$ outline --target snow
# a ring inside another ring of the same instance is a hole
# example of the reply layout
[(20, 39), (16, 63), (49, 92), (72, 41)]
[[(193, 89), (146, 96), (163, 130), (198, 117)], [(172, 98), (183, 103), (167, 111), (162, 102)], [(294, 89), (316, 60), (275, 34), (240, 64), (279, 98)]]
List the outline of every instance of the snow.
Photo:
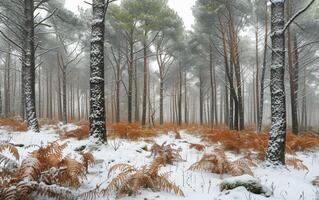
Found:
[[(132, 197), (125, 197), (124, 200), (155, 199), (186, 200), (219, 199), (217, 200), (245, 199), (268, 200), (291, 199), (319, 199), (319, 189), (310, 183), (315, 177), (319, 175), (319, 152), (301, 152), (296, 155), (309, 169), (309, 171), (298, 171), (290, 167), (267, 167), (266, 163), (262, 163), (257, 167), (252, 168), (255, 178), (260, 181), (262, 185), (270, 189), (273, 194), (270, 198), (248, 192), (244, 187), (239, 187), (229, 191), (220, 192), (219, 185), (224, 179), (228, 179), (231, 177), (224, 174), (222, 178), (219, 174), (214, 174), (206, 172), (196, 172), (187, 170), (191, 164), (199, 160), (203, 154), (211, 152), (220, 145), (217, 144), (207, 147), (204, 152), (199, 152), (194, 149), (189, 149), (189, 143), (202, 143), (200, 137), (195, 134), (191, 134), (184, 131), (180, 132), (182, 139), (175, 139), (175, 134), (171, 132), (152, 139), (160, 145), (164, 142), (177, 144), (173, 147), (181, 150), (181, 156), (185, 161), (173, 165), (169, 165), (162, 167), (161, 172), (170, 172), (169, 179), (179, 186), (185, 194), (185, 198), (166, 192), (153, 192), (149, 190), (142, 190), (138, 196)], [(109, 145), (103, 145), (99, 147), (91, 145), (93, 141), (89, 139), (81, 140), (73, 139), (59, 140), (57, 129), (53, 126), (42, 127), (39, 134), (31, 131), (25, 132), (9, 132), (5, 127), (0, 127), (0, 141), (8, 141), (14, 144), (35, 145), (39, 145), (58, 140), (59, 143), (63, 143), (68, 142), (68, 146), (64, 151), (64, 155), (68, 155), (78, 160), (82, 157), (75, 149), (84, 145), (91, 149), (94, 156), (97, 161), (95, 165), (89, 168), (89, 173), (86, 179), (78, 190), (72, 192), (84, 192), (94, 188), (102, 182), (101, 188), (105, 188), (112, 177), (108, 179), (107, 174), (110, 167), (118, 163), (128, 163), (138, 167), (148, 164), (153, 160), (149, 156), (151, 153), (142, 149), (147, 146), (149, 150), (152, 144), (148, 141), (130, 141), (122, 139), (109, 139)], [(33, 150), (38, 147), (31, 146), (27, 148), (23, 147), (17, 147), (21, 157), (20, 162)], [(65, 125), (58, 124), (58, 129), (71, 130), (77, 127), (71, 124)], [(243, 156), (227, 152), (227, 157), (233, 160)], [(105, 199), (115, 199), (114, 194), (108, 197), (101, 197), (100, 200)], [(252, 179), (248, 176), (244, 176), (239, 179)], [(238, 180), (236, 177), (229, 180)]]

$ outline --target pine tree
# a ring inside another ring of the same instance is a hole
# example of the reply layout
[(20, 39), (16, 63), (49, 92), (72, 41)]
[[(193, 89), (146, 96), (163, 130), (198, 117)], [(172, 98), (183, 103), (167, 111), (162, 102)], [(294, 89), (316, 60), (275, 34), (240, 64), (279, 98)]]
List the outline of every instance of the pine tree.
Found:
[(104, 85), (104, 43), (105, 21), (105, 17), (106, 7), (105, 0), (93, 0), (93, 5), (92, 3), (93, 10), (92, 31), (91, 36), (90, 69), (90, 125), (90, 135), (97, 138), (102, 141), (106, 141), (106, 127), (105, 108)]
[(23, 60), (24, 85), (24, 89), (25, 105), (27, 121), (28, 129), (32, 130), (39, 133), (39, 128), (36, 114), (35, 93), (35, 61), (34, 30), (34, 0), (24, 0), (24, 15), (25, 19), (24, 26), (24, 41), (23, 48), (24, 46), (23, 52), (23, 56), (22, 60)]

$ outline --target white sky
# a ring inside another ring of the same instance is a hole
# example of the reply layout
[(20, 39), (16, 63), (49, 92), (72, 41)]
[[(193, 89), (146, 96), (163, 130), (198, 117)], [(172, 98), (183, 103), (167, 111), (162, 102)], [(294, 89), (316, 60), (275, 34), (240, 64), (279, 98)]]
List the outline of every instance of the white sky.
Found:
[[(195, 4), (195, 0), (169, 0), (169, 6), (177, 12), (179, 16), (183, 19), (185, 26), (189, 31), (194, 21), (194, 16), (193, 18), (191, 7)], [(66, 0), (65, 7), (70, 10), (71, 10), (76, 13), (77, 11), (78, 6), (87, 8), (90, 6), (87, 4), (85, 4), (83, 0)], [(87, 2), (92, 2), (89, 0), (87, 0)]]

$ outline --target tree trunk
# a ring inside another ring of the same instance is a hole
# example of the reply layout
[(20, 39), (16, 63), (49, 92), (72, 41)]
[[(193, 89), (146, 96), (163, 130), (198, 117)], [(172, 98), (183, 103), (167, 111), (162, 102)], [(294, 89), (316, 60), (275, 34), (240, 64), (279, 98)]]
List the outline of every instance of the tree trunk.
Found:
[(182, 81), (182, 64), (180, 60), (179, 62), (179, 89), (178, 104), (178, 125), (180, 125), (181, 127), (182, 121), (182, 84), (183, 86)]
[(34, 0), (24, 0), (24, 6), (25, 24), (24, 29), (25, 27), (24, 33), (25, 31), (24, 38), (25, 36), (24, 43), (24, 51), (25, 51), (23, 60), (24, 62), (24, 69), (25, 73), (24, 82), (25, 106), (27, 119), (27, 125), (29, 130), (33, 130), (35, 132), (39, 132), (39, 128), (36, 114), (35, 93), (35, 59), (34, 52), (35, 54), (34, 41)]
[(211, 104), (210, 115), (211, 115), (210, 120), (211, 125), (213, 128), (214, 122), (214, 97), (215, 93), (214, 88), (213, 69), (213, 53), (211, 37), (209, 37), (209, 62), (210, 76), (211, 92), (211, 102), (210, 100)]
[(11, 58), (11, 48), (9, 47), (8, 51), (10, 52), (6, 55), (5, 62), (4, 79), (4, 116), (8, 118), (10, 114), (10, 95), (10, 76)]
[(134, 69), (135, 70), (134, 73), (135, 78), (134, 76), (135, 93), (135, 122), (137, 122), (141, 119), (139, 119), (140, 115), (139, 106), (139, 97), (138, 93), (139, 95), (138, 87), (137, 72), (137, 65), (135, 64)]
[[(1, 118), (3, 113), (2, 112), (3, 108), (2, 110), (3, 107), (2, 106), (3, 101), (2, 103), (2, 92), (1, 87), (2, 89), (1, 84), (1, 80), (0, 82), (0, 118)], [(1, 74), (0, 76), (1, 78)]]
[(145, 29), (144, 34), (144, 42), (143, 47), (144, 47), (143, 51), (144, 59), (144, 72), (143, 70), (144, 75), (143, 92), (142, 112), (142, 125), (143, 127), (146, 123), (147, 99), (147, 93), (148, 85), (147, 87), (148, 81), (148, 70), (147, 53), (147, 46), (146, 42), (147, 32)]
[[(290, 31), (290, 29), (288, 26), (287, 33), (288, 59), (289, 73), (290, 87), (291, 111), (292, 127), (292, 131), (294, 134), (298, 134), (299, 130), (298, 123), (297, 96), (298, 78), (298, 58), (297, 41), (295, 33)], [(287, 2), (287, 9), (286, 7), (287, 12), (287, 16), (288, 20), (291, 16), (292, 10), (292, 5), (293, 1), (289, 0), (285, 2)]]
[[(259, 109), (260, 109), (259, 103), (260, 105), (259, 94), (259, 44), (259, 37), (258, 30), (259, 32), (258, 21), (258, 15), (256, 21), (257, 21), (256, 28), (255, 36), (256, 42), (256, 75), (256, 80), (255, 84), (256, 84), (255, 88), (256, 92), (255, 94), (254, 101), (256, 102), (256, 106), (254, 106), (254, 109), (256, 109), (256, 111), (254, 115), (254, 124), (260, 118), (260, 113)], [(256, 119), (257, 117), (257, 120)]]
[[(119, 61), (116, 67), (116, 72), (117, 70), (116, 75), (116, 114), (115, 119), (116, 123), (119, 123), (120, 121), (120, 77), (121, 79), (120, 74), (120, 61)], [(120, 54), (119, 57), (120, 59)]]
[(164, 121), (163, 110), (164, 93), (164, 82), (162, 72), (161, 73), (162, 69), (160, 72), (160, 124), (162, 125)]
[(262, 129), (263, 113), (265, 112), (263, 111), (264, 105), (264, 87), (266, 70), (267, 58), (267, 52), (268, 46), (267, 48), (268, 38), (268, 17), (267, 6), (267, 2), (265, 2), (265, 7), (266, 11), (265, 18), (265, 30), (264, 43), (263, 62), (261, 78), (260, 83), (260, 93), (259, 112), (259, 116), (257, 120), (257, 133), (260, 133)]
[(132, 27), (130, 34), (130, 45), (129, 43), (130, 49), (130, 55), (128, 63), (128, 122), (131, 123), (132, 121), (132, 100), (133, 78), (133, 65), (134, 53), (133, 55), (134, 48), (134, 44), (133, 46), (134, 40), (133, 36), (134, 32), (134, 30)]
[(105, 15), (106, 9), (105, 0), (94, 0), (92, 5), (93, 9), (92, 31), (91, 38), (90, 67), (90, 130), (90, 136), (97, 138), (101, 141), (106, 141), (106, 126), (105, 109), (104, 72), (104, 43), (105, 21)]
[(202, 71), (202, 67), (200, 67), (199, 82), (199, 94), (200, 92), (199, 97), (199, 110), (200, 124), (203, 124), (203, 82)]
[(272, 46), (272, 59), (270, 84), (271, 98), (271, 120), (272, 124), (270, 133), (269, 135), (268, 148), (266, 156), (266, 160), (273, 164), (285, 164), (285, 151), (286, 129), (286, 109), (285, 88), (284, 84), (285, 60), (285, 38), (283, 30), (285, 25), (284, 8), (284, 0), (277, 0), (271, 4), (271, 28), (272, 36), (271, 34)]
[(62, 100), (63, 98), (62, 105), (62, 118), (63, 124), (67, 124), (68, 119), (67, 116), (67, 89), (66, 70), (67, 70), (64, 64), (62, 72)]
[(187, 102), (188, 104), (187, 97), (187, 72), (185, 68), (184, 71), (184, 90), (185, 88), (184, 97), (184, 116), (185, 124), (188, 124), (189, 120), (188, 119), (188, 109)]

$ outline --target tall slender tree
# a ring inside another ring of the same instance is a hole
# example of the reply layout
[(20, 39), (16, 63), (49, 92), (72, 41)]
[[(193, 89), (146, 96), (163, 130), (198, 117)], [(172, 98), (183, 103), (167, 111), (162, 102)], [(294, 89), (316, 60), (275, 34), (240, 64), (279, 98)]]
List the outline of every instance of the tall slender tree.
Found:
[(91, 38), (90, 66), (90, 122), (90, 135), (97, 138), (102, 141), (106, 141), (106, 119), (105, 114), (104, 79), (104, 43), (105, 21), (105, 15), (107, 6), (110, 1), (105, 2), (105, 0), (93, 0), (93, 5), (92, 3), (93, 11), (92, 27)]

